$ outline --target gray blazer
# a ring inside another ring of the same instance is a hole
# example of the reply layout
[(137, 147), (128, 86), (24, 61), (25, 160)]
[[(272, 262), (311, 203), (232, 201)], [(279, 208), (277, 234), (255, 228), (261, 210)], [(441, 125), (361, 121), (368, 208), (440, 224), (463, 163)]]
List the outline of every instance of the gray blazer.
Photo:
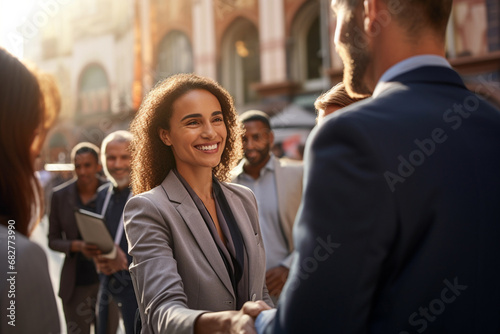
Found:
[[(129, 245), (129, 253), (133, 258), (130, 270), (140, 310), (142, 323), (142, 333), (192, 333), (195, 320), (202, 313), (209, 311), (235, 310), (236, 300), (228, 273), (203, 219), (189, 194), (174, 173), (170, 172), (161, 184), (152, 190), (133, 197), (127, 204), (124, 211), (125, 229)], [(249, 257), (249, 283), (248, 300), (257, 300), (262, 299), (272, 306), (265, 284), (265, 255), (258, 220), (257, 205), (253, 194), (248, 188), (237, 185), (222, 183), (221, 187), (239, 226)]]
[[(7, 226), (0, 225), (0, 254), (1, 258), (0, 269), (0, 306), (1, 312), (0, 333), (22, 334), (29, 333), (57, 334), (61, 332), (57, 306), (48, 269), (47, 259), (44, 250), (37, 244), (31, 241), (23, 235), (15, 230), (15, 234), (10, 235)], [(15, 261), (13, 269), (9, 267), (8, 255), (15, 253)], [(7, 218), (1, 217), (3, 221), (8, 222)], [(13, 271), (17, 274), (7, 274)], [(14, 312), (8, 309), (15, 308)], [(13, 313), (13, 318), (8, 316)], [(15, 326), (10, 325), (9, 322)]]

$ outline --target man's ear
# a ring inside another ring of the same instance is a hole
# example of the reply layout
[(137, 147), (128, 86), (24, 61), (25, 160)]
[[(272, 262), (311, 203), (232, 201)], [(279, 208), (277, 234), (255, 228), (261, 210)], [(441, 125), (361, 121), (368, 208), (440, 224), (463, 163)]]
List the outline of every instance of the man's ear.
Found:
[(364, 29), (366, 33), (371, 35), (378, 27), (374, 27), (375, 23), (376, 25), (378, 6), (379, 8), (379, 0), (364, 0), (363, 4), (364, 8)]
[(161, 140), (165, 145), (170, 146), (172, 145), (170, 140), (169, 137), (169, 131), (165, 129), (161, 128), (158, 128), (158, 134)]

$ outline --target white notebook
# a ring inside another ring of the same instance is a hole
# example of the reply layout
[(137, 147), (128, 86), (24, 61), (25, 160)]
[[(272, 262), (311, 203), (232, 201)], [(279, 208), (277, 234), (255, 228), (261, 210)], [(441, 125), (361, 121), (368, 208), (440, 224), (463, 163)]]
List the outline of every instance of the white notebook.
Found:
[(101, 215), (82, 209), (78, 209), (75, 213), (78, 228), (83, 239), (87, 243), (96, 245), (101, 250), (105, 257), (111, 258), (115, 258), (115, 247), (114, 242), (107, 228)]

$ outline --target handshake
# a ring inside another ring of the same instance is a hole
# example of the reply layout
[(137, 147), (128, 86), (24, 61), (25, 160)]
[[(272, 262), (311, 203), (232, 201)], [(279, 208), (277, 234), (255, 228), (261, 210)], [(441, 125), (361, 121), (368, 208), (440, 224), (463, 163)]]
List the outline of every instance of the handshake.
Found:
[(195, 323), (194, 332), (196, 334), (210, 333), (229, 334), (257, 334), (257, 331), (255, 327), (255, 321), (257, 317), (262, 311), (272, 309), (263, 301), (260, 300), (255, 302), (246, 302), (239, 311), (226, 311), (205, 313), (198, 317)]

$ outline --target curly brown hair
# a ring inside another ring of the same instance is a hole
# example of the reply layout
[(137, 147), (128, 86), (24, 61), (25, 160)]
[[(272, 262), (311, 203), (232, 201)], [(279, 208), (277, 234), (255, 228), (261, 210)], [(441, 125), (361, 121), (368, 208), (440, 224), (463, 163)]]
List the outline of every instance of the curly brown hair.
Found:
[(131, 144), (132, 159), (131, 164), (131, 183), (134, 194), (139, 194), (150, 190), (159, 185), (175, 165), (175, 159), (171, 148), (162, 142), (158, 132), (160, 128), (169, 130), (174, 102), (183, 95), (193, 90), (200, 89), (208, 91), (217, 98), (221, 106), (223, 117), (227, 130), (227, 136), (224, 150), (222, 154), (220, 163), (213, 169), (214, 176), (220, 181), (227, 181), (231, 170), (242, 157), (242, 146), (241, 142), (242, 128), (238, 120), (232, 98), (228, 92), (216, 82), (210, 79), (193, 74), (178, 74), (167, 78), (156, 85), (146, 96), (130, 126), (130, 130), (134, 137)]

